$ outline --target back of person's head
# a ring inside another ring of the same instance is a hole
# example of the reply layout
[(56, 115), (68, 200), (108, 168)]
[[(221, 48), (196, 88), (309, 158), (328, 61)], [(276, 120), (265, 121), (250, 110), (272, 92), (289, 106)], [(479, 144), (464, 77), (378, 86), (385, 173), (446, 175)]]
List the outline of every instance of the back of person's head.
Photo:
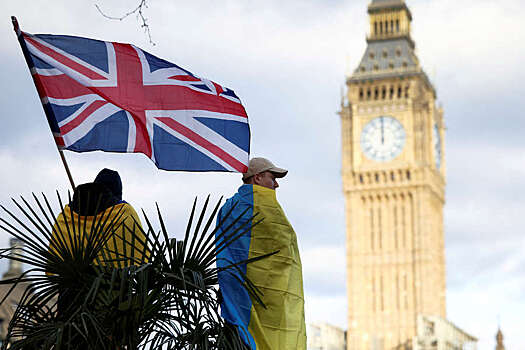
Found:
[(70, 203), (70, 208), (77, 214), (85, 216), (93, 216), (104, 211), (108, 208), (117, 204), (119, 201), (105, 185), (101, 183), (87, 183), (77, 186), (74, 192), (73, 197)]
[(105, 185), (117, 200), (122, 200), (122, 182), (118, 172), (110, 169), (104, 168), (99, 172), (94, 181), (96, 183)]

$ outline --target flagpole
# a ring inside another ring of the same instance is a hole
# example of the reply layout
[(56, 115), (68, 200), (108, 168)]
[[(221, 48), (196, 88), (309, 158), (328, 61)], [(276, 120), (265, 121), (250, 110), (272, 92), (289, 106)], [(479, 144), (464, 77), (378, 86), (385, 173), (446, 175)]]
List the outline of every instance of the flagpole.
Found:
[(58, 145), (57, 144), (57, 148), (61, 158), (63, 164), (65, 169), (70, 183), (73, 190), (74, 192), (76, 187), (74, 183), (73, 178), (71, 173), (67, 162), (63, 151), (59, 147), (58, 149)]
[[(39, 87), (41, 86), (38, 75), (36, 74), (35, 67), (30, 56), (27, 48), (23, 39), (19, 24), (15, 16), (11, 16), (12, 23), (24, 56), (24, 57), (29, 68), (36, 88), (41, 100), (42, 106), (46, 115), (50, 129), (53, 135), (53, 129), (50, 123), (50, 117), (48, 116), (48, 112), (45, 105), (47, 102), (44, 91), (40, 91)], [(70, 183), (73, 190), (75, 190), (75, 185), (69, 167), (62, 149), (57, 141), (57, 137), (54, 137), (56, 146), (61, 159), (63, 165), (65, 169)]]

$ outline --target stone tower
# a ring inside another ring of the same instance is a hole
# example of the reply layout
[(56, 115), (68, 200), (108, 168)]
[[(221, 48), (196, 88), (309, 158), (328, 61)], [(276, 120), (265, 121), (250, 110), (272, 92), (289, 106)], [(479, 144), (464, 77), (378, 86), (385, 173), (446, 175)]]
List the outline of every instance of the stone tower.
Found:
[[(22, 263), (19, 261), (9, 260), (9, 265), (8, 270), (4, 273), (3, 278), (4, 279), (12, 278), (20, 276), (23, 272)], [(21, 256), (23, 247), (23, 242), (15, 238), (10, 238), (10, 245), (12, 250), (10, 254)]]
[(444, 136), (443, 111), (436, 104), (436, 91), (423, 70), (415, 53), (415, 44), (411, 36), (411, 13), (403, 0), (373, 0), (369, 6), (370, 32), (366, 39), (368, 45), (359, 66), (346, 81), (347, 93), (341, 104), (343, 188), (345, 199), (347, 243), (348, 343), (348, 349), (409, 349), (416, 332), (418, 314), (446, 317), (443, 215), (445, 181)]

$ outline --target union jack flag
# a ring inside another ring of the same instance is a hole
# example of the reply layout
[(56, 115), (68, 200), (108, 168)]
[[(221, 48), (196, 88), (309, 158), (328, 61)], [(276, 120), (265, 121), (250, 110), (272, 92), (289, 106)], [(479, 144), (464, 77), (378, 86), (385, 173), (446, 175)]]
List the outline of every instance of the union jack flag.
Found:
[(246, 172), (248, 163), (250, 136), (247, 114), (240, 100), (232, 90), (207, 79), (199, 77), (175, 64), (154, 56), (130, 44), (107, 42), (79, 37), (41, 34), (33, 35), (17, 29), (17, 33), (57, 144), (59, 148), (80, 152), (99, 150), (115, 152), (127, 152), (142, 153), (151, 159), (159, 168), (169, 170)]

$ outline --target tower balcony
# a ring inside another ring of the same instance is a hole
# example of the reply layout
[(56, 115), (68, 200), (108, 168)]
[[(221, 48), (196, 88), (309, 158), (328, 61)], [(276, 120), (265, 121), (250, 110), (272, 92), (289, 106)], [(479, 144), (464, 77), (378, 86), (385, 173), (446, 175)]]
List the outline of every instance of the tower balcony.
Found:
[(409, 43), (412, 49), (416, 48), (415, 47), (415, 43), (411, 37), (409, 33), (397, 32), (392, 33), (372, 34), (368, 34), (366, 37), (366, 41), (367, 43), (380, 41), (384, 41), (400, 39), (406, 39)]

